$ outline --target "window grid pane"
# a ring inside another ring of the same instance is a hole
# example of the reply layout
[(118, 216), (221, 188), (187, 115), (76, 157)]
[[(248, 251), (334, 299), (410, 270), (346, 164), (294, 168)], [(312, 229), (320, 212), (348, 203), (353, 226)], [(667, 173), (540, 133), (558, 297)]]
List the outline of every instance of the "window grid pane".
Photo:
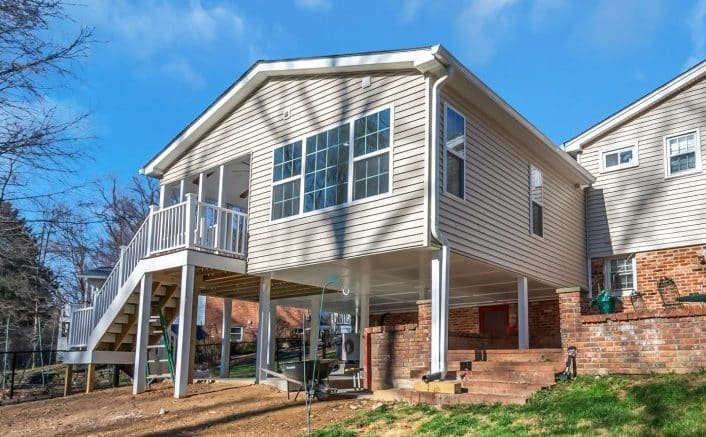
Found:
[(543, 236), (543, 173), (537, 168), (533, 166), (530, 166), (530, 188), (531, 220), (531, 229), (532, 233), (541, 237)]
[(464, 198), (464, 161), (459, 157), (447, 149), (447, 160), (446, 171), (447, 169), (446, 191), (460, 198)]
[(354, 157), (358, 157), (370, 153), (385, 149), (389, 147), (390, 133), (390, 110), (386, 109), (377, 113), (355, 120), (354, 125)]
[(691, 133), (671, 138), (668, 139), (670, 175), (672, 174), (695, 169), (697, 167), (696, 156), (696, 136), (694, 132)]
[(272, 205), (272, 219), (274, 220), (298, 214), (299, 212), (300, 194), (300, 180), (299, 179), (283, 183), (273, 186)]
[(447, 106), (446, 109), (445, 135), (446, 147), (454, 152), (462, 154), (464, 149), (465, 121), (462, 115)]
[(634, 289), (633, 276), (633, 265), (632, 260), (629, 256), (624, 258), (614, 258), (610, 260), (610, 265), (611, 287), (614, 290)]
[(353, 199), (355, 200), (376, 195), (387, 192), (389, 188), (389, 156), (386, 152), (385, 154), (374, 156), (370, 158), (360, 160), (355, 162), (354, 167), (354, 192)]
[(304, 211), (306, 212), (347, 202), (349, 141), (349, 125), (347, 124), (307, 138), (304, 192)]
[(302, 174), (301, 173), (301, 141), (298, 141), (275, 149), (274, 157), (273, 180), (275, 182)]

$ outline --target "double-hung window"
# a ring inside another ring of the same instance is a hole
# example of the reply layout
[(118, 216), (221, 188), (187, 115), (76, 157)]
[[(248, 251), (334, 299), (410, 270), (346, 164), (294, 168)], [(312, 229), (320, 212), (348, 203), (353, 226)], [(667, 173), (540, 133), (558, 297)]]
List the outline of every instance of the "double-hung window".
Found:
[(701, 159), (699, 133), (697, 129), (683, 134), (665, 137), (665, 172), (667, 177), (697, 172), (701, 171), (702, 166)]
[(241, 342), (243, 339), (243, 327), (241, 326), (231, 326), (230, 331), (230, 338), (231, 342)]
[(299, 214), (300, 205), (301, 170), (302, 152), (302, 141), (297, 141), (278, 148), (274, 150), (273, 182), (272, 189), (272, 209), (271, 216), (273, 220)]
[(636, 140), (631, 142), (618, 144), (607, 148), (601, 151), (601, 172), (607, 172), (625, 168), (634, 167), (638, 165), (638, 144)]
[(346, 124), (306, 138), (306, 150), (304, 188), (304, 212), (307, 212), (344, 203), (347, 201), (348, 185), (349, 137), (349, 125)]
[(543, 237), (543, 175), (542, 171), (530, 164), (530, 173), (529, 177), (530, 181), (530, 229), (532, 234)]
[(354, 127), (353, 172), (353, 200), (356, 200), (381, 194), (389, 191), (390, 173), (389, 169), (390, 163), (390, 109), (384, 110), (355, 120)]
[(627, 291), (631, 291), (635, 289), (635, 256), (618, 256), (620, 257), (605, 258), (604, 267), (605, 281), (607, 288), (616, 293), (621, 294)]
[(458, 112), (448, 105), (445, 105), (444, 134), (444, 161), (445, 159), (444, 173), (445, 177), (444, 184), (445, 191), (462, 199), (464, 198), (465, 184), (465, 118)]

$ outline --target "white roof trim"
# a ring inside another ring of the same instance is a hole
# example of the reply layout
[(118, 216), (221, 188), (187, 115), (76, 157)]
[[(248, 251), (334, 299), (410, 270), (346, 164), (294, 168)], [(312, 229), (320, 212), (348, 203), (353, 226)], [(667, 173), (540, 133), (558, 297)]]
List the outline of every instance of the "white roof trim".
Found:
[(609, 117), (565, 143), (565, 150), (568, 152), (580, 151), (584, 145), (596, 139), (597, 137), (621, 124), (675, 93), (687, 87), (697, 80), (701, 79), (706, 73), (706, 61), (703, 61), (627, 107)]
[(423, 72), (430, 68), (430, 63), (433, 59), (432, 51), (434, 47), (420, 49), (353, 55), (338, 56), (265, 62), (261, 61), (257, 63), (212, 105), (196, 119), (191, 124), (140, 170), (140, 173), (152, 176), (161, 176), (166, 168), (196, 141), (216, 124), (255, 89), (268, 78), (279, 76), (349, 72), (409, 69), (416, 68)]

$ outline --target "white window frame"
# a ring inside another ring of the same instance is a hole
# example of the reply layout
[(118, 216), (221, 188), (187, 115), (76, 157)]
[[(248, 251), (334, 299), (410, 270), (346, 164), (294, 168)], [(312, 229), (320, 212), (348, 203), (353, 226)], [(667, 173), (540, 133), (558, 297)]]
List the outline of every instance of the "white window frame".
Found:
[[(637, 139), (633, 139), (608, 146), (600, 149), (600, 173), (606, 173), (639, 166), (639, 142)], [(610, 154), (617, 153), (619, 154), (627, 149), (632, 149), (633, 157), (633, 161), (627, 164), (621, 164), (618, 155), (618, 165), (609, 167), (606, 166), (606, 156)]]
[[(626, 254), (622, 255), (617, 255), (609, 257), (605, 257), (603, 266), (604, 268), (604, 283), (606, 288), (610, 290), (614, 295), (623, 296), (629, 296), (637, 290), (637, 279), (636, 258), (635, 254)], [(625, 257), (629, 257), (632, 263), (633, 288), (625, 289), (613, 289), (611, 274), (611, 260)]]
[[(463, 112), (459, 110), (448, 102), (444, 102), (443, 108), (444, 110), (444, 126), (442, 138), (443, 138), (442, 148), (443, 152), (443, 179), (442, 184), (443, 188), (443, 192), (448, 194), (452, 197), (461, 200), (465, 200), (466, 196), (466, 188), (465, 184), (466, 176), (466, 147), (467, 125), (467, 119)], [(448, 148), (447, 139), (446, 137), (447, 133), (446, 127), (448, 118), (447, 114), (448, 108), (455, 112), (463, 118), (463, 134), (462, 138), (463, 148), (463, 152), (457, 152)], [(463, 185), (461, 188), (461, 195), (460, 197), (453, 193), (448, 192), (447, 188), (448, 176), (448, 161), (447, 152), (451, 153), (462, 160), (463, 171), (464, 175), (463, 180)]]
[[(304, 181), (303, 177), (304, 173), (305, 145), (304, 139), (294, 139), (294, 140), (281, 144), (273, 148), (271, 152), (272, 161), (270, 165), (271, 171), (272, 173), (274, 170), (274, 161), (275, 151), (278, 149), (297, 142), (301, 140), (301, 158), (300, 156), (301, 163), (300, 174), (276, 181), (273, 180), (273, 173), (270, 174), (270, 195), (269, 216), (271, 221), (279, 221), (288, 219), (292, 217), (296, 217), (302, 213), (303, 201), (302, 196), (304, 191), (302, 185)], [(275, 186), (295, 181), (298, 179), (300, 180), (300, 193), (299, 210), (298, 214), (293, 214), (289, 216), (273, 220), (272, 219), (273, 195), (273, 190)]]
[[(387, 197), (393, 195), (394, 153), (394, 126), (395, 118), (394, 103), (389, 103), (327, 126), (323, 128), (301, 136), (286, 140), (273, 147), (270, 154), (273, 159), (269, 166), (272, 173), (274, 166), (274, 153), (276, 149), (288, 144), (298, 141), (302, 141), (302, 164), (300, 176), (293, 176), (285, 181), (300, 179), (300, 197), (299, 214), (272, 220), (272, 188), (275, 184), (272, 180), (272, 174), (270, 174), (270, 184), (269, 217), (270, 223), (279, 223), (307, 216), (328, 212)], [(304, 179), (306, 172), (306, 139), (345, 124), (350, 126), (349, 133), (348, 190), (346, 202), (325, 208), (304, 212)], [(353, 186), (354, 182), (353, 175), (354, 147), (353, 143), (354, 137), (354, 122), (359, 119), (387, 109), (390, 111), (390, 136), (388, 148), (357, 157), (355, 160), (373, 157), (377, 154), (389, 153), (388, 191), (374, 196), (366, 197), (353, 201)], [(280, 183), (286, 180), (276, 181)]]
[[(699, 128), (696, 128), (668, 135), (663, 137), (664, 161), (665, 180), (666, 179), (696, 174), (702, 172), (701, 149), (701, 145)], [(677, 137), (692, 134), (695, 134), (695, 153), (696, 167), (693, 169), (672, 174), (671, 172), (669, 146), (668, 140)]]
[[(536, 238), (544, 239), (545, 229), (545, 204), (544, 200), (545, 196), (545, 184), (544, 171), (540, 168), (533, 164), (529, 164), (528, 185), (528, 189), (529, 223), (529, 234)], [(532, 174), (532, 170), (533, 168), (540, 172), (542, 177), (542, 202), (540, 206), (542, 207), (542, 234), (540, 235), (534, 233), (532, 203), (533, 203), (532, 196), (533, 181)]]
[[(229, 338), (231, 343), (234, 342), (241, 342), (243, 341), (244, 333), (244, 327), (240, 325), (231, 325), (230, 327), (229, 334)], [(239, 328), (240, 330), (240, 334), (239, 339), (233, 339), (233, 329), (235, 328)]]

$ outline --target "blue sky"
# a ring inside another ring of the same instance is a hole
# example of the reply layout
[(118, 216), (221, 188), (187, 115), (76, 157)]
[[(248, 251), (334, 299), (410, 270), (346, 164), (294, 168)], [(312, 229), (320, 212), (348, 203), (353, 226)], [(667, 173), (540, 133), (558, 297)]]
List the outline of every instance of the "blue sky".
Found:
[[(424, 2), (420, 0), (336, 1), (332, 0), (250, 1), (166, 1), (92, 0), (69, 10), (76, 23), (95, 26), (97, 40), (69, 86), (52, 91), (50, 99), (71, 113), (91, 113), (83, 128), (94, 138), (90, 141), (96, 160), (84, 170), (87, 180), (111, 173), (125, 179), (133, 174), (256, 60), (378, 50), (443, 44), (494, 90), (557, 143), (564, 141), (703, 59), (706, 53), (706, 1), (616, 0), (579, 1), (561, 0), (469, 0)], [(59, 31), (71, 32), (70, 26)]]

